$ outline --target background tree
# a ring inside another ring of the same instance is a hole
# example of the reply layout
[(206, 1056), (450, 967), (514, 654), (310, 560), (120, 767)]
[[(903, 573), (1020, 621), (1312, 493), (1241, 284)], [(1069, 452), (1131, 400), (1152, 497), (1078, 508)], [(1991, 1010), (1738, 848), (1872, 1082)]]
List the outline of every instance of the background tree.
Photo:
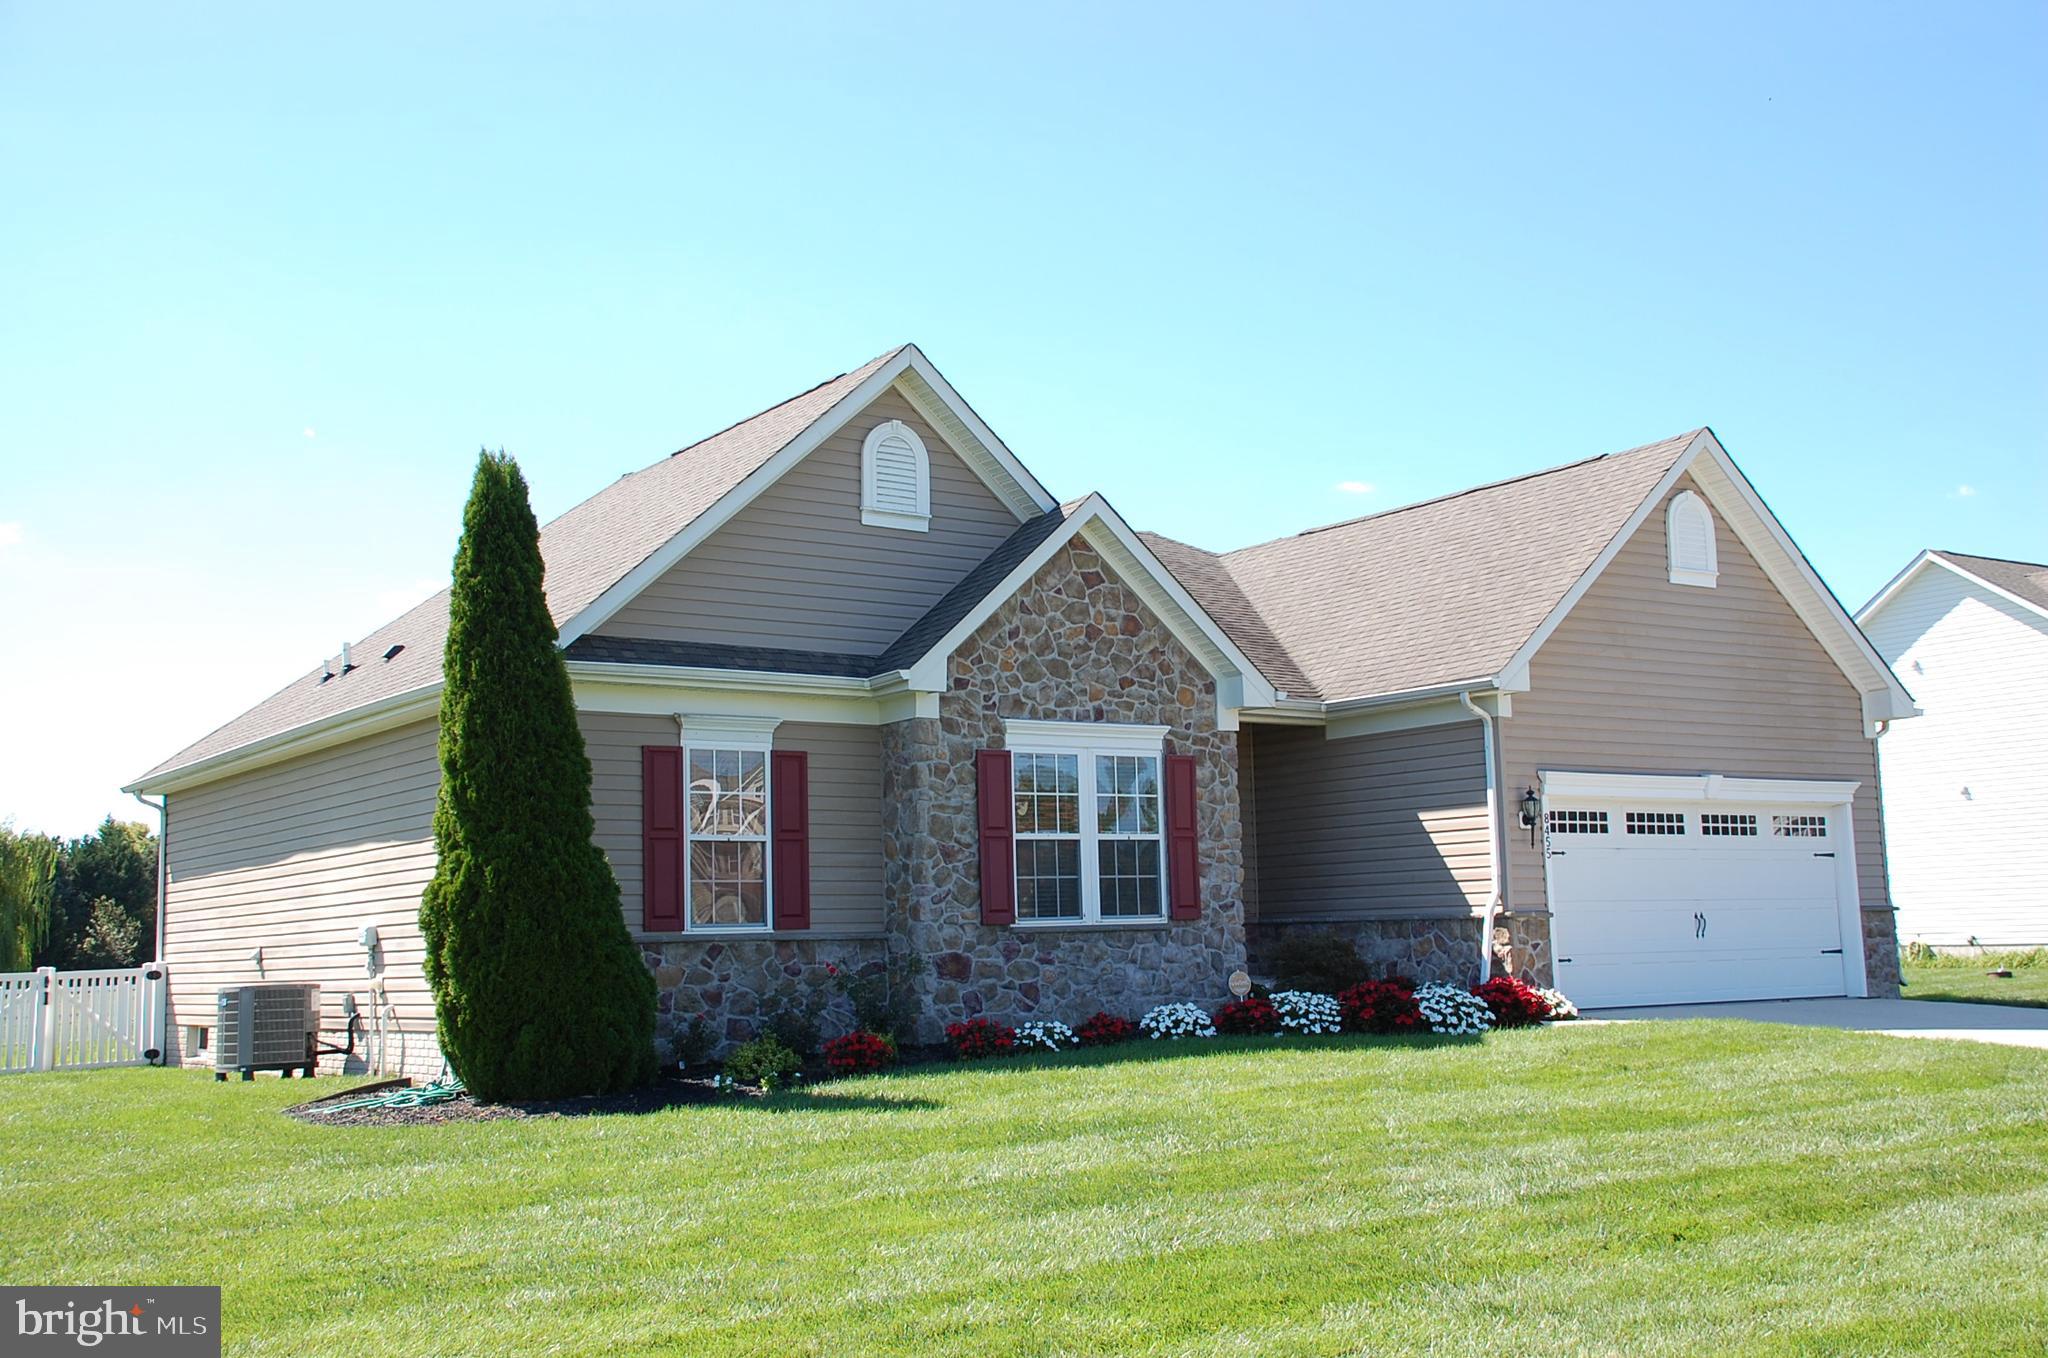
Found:
[(65, 841), (60, 848), (53, 884), (48, 936), (36, 953), (36, 964), (65, 969), (125, 968), (149, 960), (154, 951), (157, 838), (147, 825), (107, 818), (93, 834)]
[(60, 848), (57, 841), (45, 835), (16, 832), (10, 824), (0, 823), (0, 971), (20, 971), (30, 969), (36, 949), (47, 936), (51, 910), (51, 887)]
[(443, 777), (435, 819), (437, 870), (421, 901), (426, 976), (435, 994), (441, 1047), (452, 1067), (476, 1095), (487, 1100), (550, 1098), (623, 1090), (653, 1078), (655, 985), (625, 929), (617, 880), (592, 838), (591, 768), (575, 716), (570, 682), (545, 597), (538, 533), (523, 476), (510, 458), (485, 452), (477, 466), (455, 561), (440, 717), (439, 754)]

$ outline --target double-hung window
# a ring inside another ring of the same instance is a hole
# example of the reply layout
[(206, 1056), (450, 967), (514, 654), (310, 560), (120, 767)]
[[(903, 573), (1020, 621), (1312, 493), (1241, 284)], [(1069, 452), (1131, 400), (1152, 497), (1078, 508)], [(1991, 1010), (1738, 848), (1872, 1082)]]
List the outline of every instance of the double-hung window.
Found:
[(691, 742), (686, 745), (688, 927), (692, 930), (763, 929), (769, 925), (769, 753), (765, 744), (756, 748), (728, 744)]
[(1005, 737), (1012, 754), (1013, 818), (1016, 856), (1016, 919), (1021, 924), (1073, 924), (1166, 918), (1162, 758), (1165, 727), (1011, 721)]

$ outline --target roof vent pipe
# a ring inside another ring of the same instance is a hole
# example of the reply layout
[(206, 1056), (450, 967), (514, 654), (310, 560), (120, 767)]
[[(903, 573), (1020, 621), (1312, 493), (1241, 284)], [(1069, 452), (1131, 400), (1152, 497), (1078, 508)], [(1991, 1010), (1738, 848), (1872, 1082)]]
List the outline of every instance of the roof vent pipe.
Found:
[(351, 644), (345, 641), (341, 646), (341, 673), (346, 674), (354, 668), (351, 658)]

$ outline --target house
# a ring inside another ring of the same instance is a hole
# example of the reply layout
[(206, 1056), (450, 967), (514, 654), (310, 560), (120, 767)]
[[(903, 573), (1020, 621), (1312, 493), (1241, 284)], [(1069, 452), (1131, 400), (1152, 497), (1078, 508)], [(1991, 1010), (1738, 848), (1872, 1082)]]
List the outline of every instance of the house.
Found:
[(1890, 733), (1880, 742), (1886, 834), (1891, 847), (1892, 888), (1901, 939), (1941, 946), (2012, 948), (2048, 945), (2048, 846), (2035, 819), (2048, 805), (2048, 734), (2025, 697), (2048, 683), (2048, 565), (1931, 550), (1921, 552), (1858, 613), (1872, 643), (1910, 686), (1925, 717)]
[[(898, 950), (922, 955), (926, 1028), (976, 1014), (1067, 1018), (1225, 995), (1227, 978), (1292, 930), (1337, 930), (1384, 969), (1471, 983), (1486, 966), (1561, 985), (1589, 1004), (1895, 991), (1897, 977), (1872, 738), (1912, 708), (1906, 695), (1708, 429), (1226, 554), (1134, 531), (1100, 495), (1057, 501), (914, 346), (905, 346), (617, 481), (544, 527), (547, 585), (593, 769), (595, 833), (621, 883), (627, 924), (659, 983), (662, 1031), (702, 1013), (739, 1039), (780, 990)], [(320, 981), (331, 1029), (349, 1008), (397, 1031), (408, 1069), (437, 1068), (415, 913), (432, 865), (436, 709), (448, 603), (444, 591), (137, 779), (134, 789), (168, 797), (166, 947), (181, 1060), (200, 1059), (216, 986), (265, 978)]]

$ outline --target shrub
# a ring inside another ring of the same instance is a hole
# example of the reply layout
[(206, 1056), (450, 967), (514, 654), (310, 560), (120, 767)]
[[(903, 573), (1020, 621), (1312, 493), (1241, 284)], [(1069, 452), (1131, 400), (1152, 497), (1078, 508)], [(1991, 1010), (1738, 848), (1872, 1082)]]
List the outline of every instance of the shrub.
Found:
[(740, 1046), (728, 1058), (723, 1069), (726, 1081), (736, 1084), (755, 1084), (770, 1092), (793, 1081), (801, 1069), (801, 1057), (771, 1034), (764, 1034)]
[(821, 1018), (825, 1003), (824, 997), (816, 994), (799, 995), (789, 990), (777, 995), (770, 1003), (764, 1015), (765, 1026), (781, 1043), (801, 1056), (808, 1056), (817, 1051), (822, 1037)]
[(836, 1075), (853, 1075), (877, 1072), (893, 1064), (898, 1056), (893, 1039), (865, 1030), (857, 1030), (824, 1043), (822, 1053), (829, 1069)]
[(1363, 982), (1347, 989), (1336, 997), (1345, 1029), (1351, 1032), (1385, 1035), (1424, 1032), (1427, 1026), (1417, 1006), (1413, 985), (1397, 980)]
[(1370, 977), (1369, 968), (1348, 939), (1331, 932), (1307, 933), (1288, 931), (1266, 951), (1266, 966), (1283, 988), (1333, 995)]
[(1050, 1020), (1034, 1020), (1019, 1025), (1014, 1032), (1019, 1049), (1041, 1049), (1055, 1052), (1072, 1048), (1080, 1043), (1073, 1030), (1062, 1022)]
[(1917, 965), (1926, 965), (1932, 963), (1937, 955), (1934, 947), (1920, 940), (1914, 940), (1905, 944), (1902, 951), (1903, 959), (1906, 963)]
[(1551, 1006), (1538, 991), (1520, 980), (1510, 977), (1493, 977), (1474, 989), (1473, 994), (1483, 1002), (1491, 1013), (1493, 1026), (1497, 1028), (1514, 1028), (1537, 1025), (1550, 1019)]
[(681, 1068), (699, 1066), (708, 1062), (719, 1041), (719, 1035), (702, 1016), (695, 1016), (685, 1025), (677, 1029), (671, 1039), (671, 1052), (675, 1066)]
[(1016, 1030), (983, 1017), (977, 1017), (946, 1027), (946, 1036), (955, 1059), (968, 1060), (1012, 1054), (1017, 1048)]
[(1492, 1025), (1492, 1014), (1486, 1003), (1470, 991), (1452, 985), (1437, 983), (1419, 987), (1414, 993), (1414, 999), (1419, 1013), (1431, 1032), (1446, 1035), (1475, 1035), (1485, 1033)]
[(1552, 988), (1538, 988), (1537, 993), (1549, 1008), (1549, 1021), (1564, 1021), (1575, 1020), (1580, 1017), (1580, 1012), (1575, 1004), (1564, 995), (1562, 991)]
[(1281, 1015), (1269, 999), (1254, 996), (1226, 1004), (1215, 1013), (1213, 1022), (1219, 1033), (1231, 1035), (1264, 1035), (1278, 1032), (1281, 1026)]
[(1139, 1029), (1151, 1039), (1210, 1038), (1217, 1036), (1217, 1031), (1208, 1014), (1201, 1007), (1191, 1003), (1182, 1002), (1156, 1006), (1148, 1011), (1139, 1021)]
[(454, 563), (439, 715), (438, 760), (442, 774), (433, 824), (437, 863), (419, 907), (426, 979), (434, 996), (440, 1046), (455, 1073), (479, 1100), (548, 1099), (619, 1091), (645, 1083), (655, 1075), (655, 982), (626, 930), (619, 887), (603, 850), (593, 842), (591, 766), (577, 722), (571, 684), (543, 588), (543, 564), (525, 482), (511, 458), (484, 453), (477, 465)]
[(907, 1039), (920, 1012), (914, 981), (929, 965), (920, 953), (902, 952), (857, 970), (827, 963), (827, 976), (852, 1007), (856, 1028), (887, 1036), (898, 1043)]
[(1336, 1034), (1342, 1030), (1342, 1015), (1338, 1003), (1332, 995), (1303, 991), (1284, 991), (1273, 994), (1270, 1002), (1278, 1014), (1282, 1033), (1309, 1035)]
[(1090, 1047), (1114, 1045), (1134, 1040), (1138, 1035), (1137, 1025), (1128, 1019), (1099, 1011), (1079, 1026), (1076, 1035), (1081, 1045)]

